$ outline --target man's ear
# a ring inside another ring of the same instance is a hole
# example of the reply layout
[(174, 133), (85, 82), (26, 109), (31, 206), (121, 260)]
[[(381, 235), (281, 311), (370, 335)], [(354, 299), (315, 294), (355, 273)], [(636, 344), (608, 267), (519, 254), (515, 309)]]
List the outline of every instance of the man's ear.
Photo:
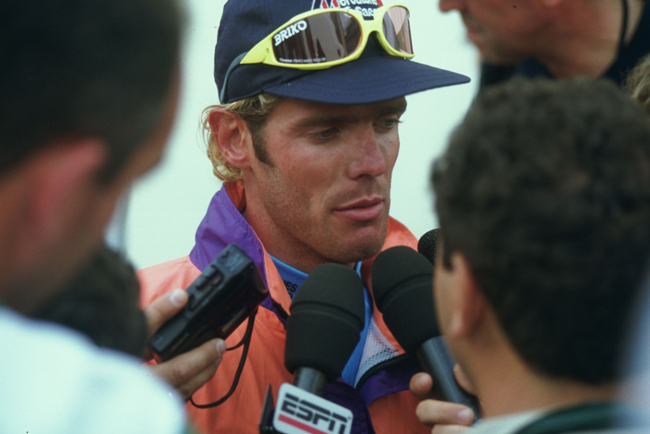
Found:
[(97, 139), (80, 139), (67, 141), (37, 152), (27, 161), (28, 193), (31, 198), (27, 217), (38, 242), (46, 243), (64, 235), (71, 225), (75, 225), (79, 218), (92, 207), (95, 200), (94, 196), (98, 190), (98, 177), (108, 158), (108, 150), (104, 143)]
[(448, 333), (458, 337), (467, 337), (474, 333), (478, 328), (482, 326), (486, 314), (487, 302), (481, 288), (476, 279), (466, 258), (462, 253), (454, 252), (450, 257), (453, 272), (454, 286), (455, 288), (453, 296), (454, 300)]
[(208, 122), (210, 126), (212, 135), (215, 141), (217, 148), (228, 164), (243, 170), (249, 168), (250, 164), (250, 159), (249, 150), (252, 149), (252, 139), (250, 131), (243, 119), (230, 111), (222, 107), (216, 107), (210, 111), (208, 118)]

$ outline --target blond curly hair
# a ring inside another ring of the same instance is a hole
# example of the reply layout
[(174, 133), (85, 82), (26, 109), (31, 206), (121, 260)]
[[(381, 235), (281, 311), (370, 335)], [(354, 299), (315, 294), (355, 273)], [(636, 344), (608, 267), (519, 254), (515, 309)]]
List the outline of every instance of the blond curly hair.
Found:
[(646, 55), (635, 67), (626, 78), (625, 87), (629, 94), (642, 105), (648, 115), (650, 115), (650, 55)]
[(246, 124), (251, 133), (256, 157), (263, 162), (269, 162), (264, 145), (263, 130), (267, 117), (282, 98), (262, 93), (229, 104), (208, 106), (203, 112), (201, 123), (207, 146), (207, 154), (213, 166), (213, 174), (222, 181), (236, 181), (242, 178), (245, 173), (242, 169), (229, 165), (218, 148), (208, 120), (210, 113), (216, 108), (223, 108), (240, 117)]

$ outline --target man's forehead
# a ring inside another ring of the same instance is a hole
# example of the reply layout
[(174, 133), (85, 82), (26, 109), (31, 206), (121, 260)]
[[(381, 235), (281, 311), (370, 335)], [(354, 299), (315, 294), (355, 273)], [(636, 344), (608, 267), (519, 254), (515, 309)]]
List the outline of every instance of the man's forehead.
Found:
[(285, 113), (290, 113), (300, 118), (325, 117), (357, 117), (362, 115), (379, 116), (394, 114), (402, 114), (406, 109), (407, 105), (405, 97), (401, 97), (392, 100), (369, 104), (349, 105), (342, 105), (322, 103), (294, 99), (284, 98), (276, 109)]

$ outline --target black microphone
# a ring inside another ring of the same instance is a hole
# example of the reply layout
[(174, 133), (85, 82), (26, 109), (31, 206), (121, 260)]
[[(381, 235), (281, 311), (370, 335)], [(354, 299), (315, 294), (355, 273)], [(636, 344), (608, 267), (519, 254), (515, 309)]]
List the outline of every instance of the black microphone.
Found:
[(454, 361), (449, 352), (439, 330), (435, 313), (432, 288), (433, 268), (430, 262), (421, 254), (406, 246), (398, 246), (390, 248), (378, 255), (374, 262), (372, 270), (372, 285), (376, 303), (383, 316), (385, 322), (394, 336), (407, 353), (417, 352), (424, 367), (433, 379), (434, 392), (440, 399), (465, 405), (474, 411), (476, 421), (479, 417), (479, 408), (476, 398), (463, 390), (457, 383), (453, 374)]
[(353, 413), (346, 408), (322, 398), (326, 384), (339, 378), (343, 369), (358, 343), (364, 326), (365, 306), (361, 279), (352, 269), (338, 264), (324, 264), (315, 268), (300, 287), (292, 301), (288, 320), (285, 350), (285, 368), (294, 375), (294, 385), (283, 384), (278, 391), (277, 408), (273, 408), (271, 386), (267, 387), (259, 428), (260, 434), (332, 432), (350, 432), (353, 422)]
[(364, 326), (365, 311), (362, 280), (353, 269), (337, 264), (323, 264), (315, 268), (300, 287), (292, 302), (290, 309), (291, 314), (287, 322), (287, 333), (285, 351), (285, 366), (291, 374), (295, 372), (294, 385), (317, 395), (322, 395), (326, 384), (336, 380), (340, 375), (357, 344)]
[(439, 229), (435, 228), (427, 232), (419, 239), (417, 247), (417, 251), (428, 259), (431, 264), (435, 264), (436, 252), (439, 235)]

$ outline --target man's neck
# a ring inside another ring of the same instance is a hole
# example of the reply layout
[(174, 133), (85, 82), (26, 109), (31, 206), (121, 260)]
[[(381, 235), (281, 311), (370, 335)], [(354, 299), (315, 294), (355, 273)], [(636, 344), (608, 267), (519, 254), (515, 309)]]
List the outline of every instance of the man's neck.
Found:
[(557, 24), (552, 37), (547, 39), (546, 51), (541, 52), (538, 59), (549, 71), (555, 78), (568, 78), (578, 76), (597, 78), (606, 73), (618, 56), (621, 43), (621, 34), (623, 22), (623, 1), (627, 2), (628, 12), (624, 45), (632, 39), (642, 14), (644, 4), (643, 0), (609, 0), (596, 2), (565, 2), (564, 20), (556, 20)]
[(484, 365), (491, 367), (492, 373), (483, 372), (476, 383), (482, 406), (483, 417), (492, 417), (541, 409), (574, 405), (587, 402), (604, 401), (610, 401), (616, 398), (618, 389), (612, 384), (597, 386), (567, 379), (552, 378), (541, 374), (530, 368), (515, 356), (509, 355)]
[(483, 321), (477, 324), (473, 332), (462, 339), (452, 340), (449, 346), (456, 350), (455, 355), (478, 394), (481, 404), (483, 417), (493, 417), (554, 407), (565, 406), (594, 401), (609, 401), (616, 398), (618, 389), (615, 385), (609, 384), (596, 386), (567, 378), (558, 378), (543, 374), (524, 360), (511, 344), (492, 310), (488, 309)]

